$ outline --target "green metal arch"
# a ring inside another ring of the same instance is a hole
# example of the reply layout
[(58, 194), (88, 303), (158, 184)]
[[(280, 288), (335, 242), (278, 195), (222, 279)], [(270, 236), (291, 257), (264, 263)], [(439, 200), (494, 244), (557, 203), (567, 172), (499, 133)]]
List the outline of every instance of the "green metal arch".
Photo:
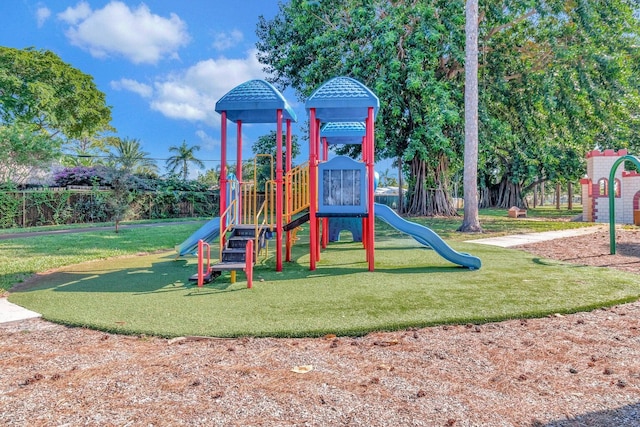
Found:
[(640, 170), (640, 161), (636, 156), (628, 155), (624, 155), (614, 162), (610, 171), (608, 184), (609, 202), (609, 222), (610, 228), (609, 232), (610, 236), (610, 254), (613, 255), (616, 253), (615, 226), (615, 178), (615, 174), (620, 164), (625, 161), (630, 161), (636, 165)]

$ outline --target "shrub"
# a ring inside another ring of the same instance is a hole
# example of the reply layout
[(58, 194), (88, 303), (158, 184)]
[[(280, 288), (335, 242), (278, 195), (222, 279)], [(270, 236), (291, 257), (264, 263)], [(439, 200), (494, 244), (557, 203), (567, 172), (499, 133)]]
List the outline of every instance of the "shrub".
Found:
[(107, 169), (102, 166), (93, 166), (89, 167), (83, 166), (76, 166), (69, 168), (65, 168), (55, 173), (53, 179), (56, 186), (65, 187), (70, 185), (87, 186), (98, 186), (109, 185), (110, 181), (108, 177)]

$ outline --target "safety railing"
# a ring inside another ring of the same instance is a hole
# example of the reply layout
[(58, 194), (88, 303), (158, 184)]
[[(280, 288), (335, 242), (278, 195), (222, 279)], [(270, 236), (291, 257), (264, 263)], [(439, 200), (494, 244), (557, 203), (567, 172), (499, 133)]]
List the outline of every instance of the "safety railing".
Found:
[(238, 212), (237, 207), (237, 200), (235, 199), (230, 201), (229, 205), (220, 217), (220, 231), (221, 229), (219, 240), (219, 260), (222, 260), (222, 255), (225, 243), (226, 243), (226, 236), (229, 231), (237, 224), (237, 216)]
[(286, 215), (289, 220), (292, 215), (301, 212), (309, 207), (309, 197), (310, 193), (309, 182), (309, 165), (307, 161), (287, 172), (285, 178), (287, 199), (285, 205), (285, 209)]

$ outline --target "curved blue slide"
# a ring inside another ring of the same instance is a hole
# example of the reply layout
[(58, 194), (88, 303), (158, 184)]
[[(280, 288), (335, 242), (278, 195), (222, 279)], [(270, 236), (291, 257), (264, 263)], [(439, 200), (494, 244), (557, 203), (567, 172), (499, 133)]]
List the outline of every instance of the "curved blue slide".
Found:
[(453, 249), (432, 230), (425, 226), (406, 220), (401, 217), (391, 208), (383, 204), (375, 203), (374, 205), (375, 216), (379, 218), (397, 230), (409, 235), (420, 243), (433, 249), (441, 256), (452, 263), (471, 269), (479, 269), (481, 266), (481, 260), (477, 257), (464, 253), (458, 252)]
[(220, 234), (220, 218), (217, 217), (210, 220), (190, 236), (181, 244), (175, 247), (175, 249), (179, 256), (184, 256), (188, 254), (193, 254), (197, 252), (198, 245), (198, 241), (202, 240), (208, 243), (214, 240)]

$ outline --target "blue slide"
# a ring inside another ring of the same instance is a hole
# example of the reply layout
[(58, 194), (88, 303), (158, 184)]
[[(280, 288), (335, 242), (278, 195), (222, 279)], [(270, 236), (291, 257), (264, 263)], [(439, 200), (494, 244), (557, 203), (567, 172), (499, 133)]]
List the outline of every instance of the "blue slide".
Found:
[(184, 256), (188, 254), (192, 254), (197, 252), (198, 245), (198, 241), (202, 240), (208, 243), (212, 241), (219, 236), (220, 230), (220, 218), (217, 217), (210, 220), (190, 236), (181, 244), (175, 248), (179, 256)]
[(452, 263), (471, 269), (479, 269), (481, 266), (481, 260), (477, 257), (464, 253), (457, 252), (453, 249), (432, 230), (425, 226), (412, 222), (406, 220), (401, 217), (391, 208), (383, 204), (375, 203), (374, 211), (376, 216), (397, 230), (409, 235), (420, 243), (433, 249), (441, 256)]

